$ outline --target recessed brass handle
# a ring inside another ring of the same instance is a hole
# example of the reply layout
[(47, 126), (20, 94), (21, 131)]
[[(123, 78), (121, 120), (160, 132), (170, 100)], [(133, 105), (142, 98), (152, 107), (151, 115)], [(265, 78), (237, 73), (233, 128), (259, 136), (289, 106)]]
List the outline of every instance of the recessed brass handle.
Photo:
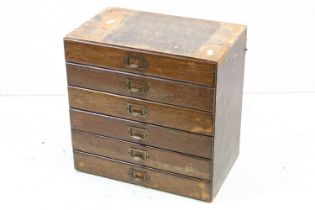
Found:
[(148, 152), (144, 150), (132, 148), (129, 148), (129, 154), (132, 159), (136, 161), (148, 161)]
[(136, 169), (130, 168), (128, 172), (129, 179), (130, 181), (135, 183), (138, 184), (146, 184), (149, 178), (149, 175), (147, 171), (138, 170)]
[(141, 105), (132, 104), (128, 103), (127, 106), (127, 111), (128, 115), (135, 117), (137, 117), (145, 119), (147, 118), (148, 110), (145, 106)]
[(128, 55), (123, 58), (123, 62), (126, 67), (133, 69), (141, 70), (145, 70), (148, 65), (147, 61), (144, 57), (140, 57), (132, 55)]
[(129, 127), (128, 130), (128, 134), (129, 138), (139, 141), (148, 140), (146, 139), (150, 136), (149, 135), (148, 131), (144, 128)]
[(145, 94), (147, 90), (148, 92), (148, 87), (145, 81), (142, 81), (138, 80), (140, 81), (136, 80), (128, 79), (126, 81), (126, 88), (128, 92), (132, 93), (141, 94)]

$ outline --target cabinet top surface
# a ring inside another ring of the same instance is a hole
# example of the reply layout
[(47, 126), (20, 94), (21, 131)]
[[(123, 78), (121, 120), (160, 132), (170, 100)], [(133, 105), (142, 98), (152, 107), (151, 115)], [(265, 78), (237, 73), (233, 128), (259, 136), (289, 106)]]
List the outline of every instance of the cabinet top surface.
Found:
[(246, 26), (237, 24), (212, 21), (174, 16), (117, 8), (108, 8), (103, 11), (70, 33), (64, 38), (90, 42), (94, 42), (102, 44), (124, 47), (174, 55), (194, 58), (204, 60), (218, 62), (223, 58), (225, 54), (243, 32), (246, 32)]

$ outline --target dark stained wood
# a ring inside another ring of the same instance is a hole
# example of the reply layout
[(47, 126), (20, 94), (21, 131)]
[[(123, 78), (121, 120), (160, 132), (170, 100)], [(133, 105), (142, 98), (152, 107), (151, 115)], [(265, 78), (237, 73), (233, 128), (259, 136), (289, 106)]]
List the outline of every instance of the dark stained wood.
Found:
[(74, 159), (75, 167), (77, 170), (93, 174), (110, 178), (135, 184), (143, 186), (161, 190), (194, 198), (206, 201), (210, 201), (211, 197), (209, 193), (211, 185), (211, 182), (195, 178), (193, 178), (155, 170), (150, 168), (128, 163), (107, 158), (95, 155), (90, 155), (82, 152), (74, 151)]
[(239, 153), (240, 133), (243, 89), (244, 67), (246, 40), (246, 30), (245, 30), (233, 47), (230, 50), (226, 57), (225, 62), (218, 66), (219, 68), (217, 80), (216, 117), (215, 125), (216, 131), (215, 131), (213, 173), (213, 197), (217, 194), (222, 184), (234, 163)]
[(73, 148), (76, 150), (103, 156), (124, 161), (138, 164), (176, 173), (208, 180), (210, 180), (210, 160), (190, 156), (178, 153), (147, 146), (141, 145), (120, 140), (74, 130), (72, 132), (72, 138)]
[[(178, 80), (213, 87), (214, 85), (215, 71), (216, 67), (215, 64), (211, 64), (168, 57), (161, 55), (156, 55), (149, 53), (138, 52), (134, 50), (123, 49), (99, 44), (72, 40), (66, 38), (64, 41), (65, 53), (66, 61), (71, 62), (92, 65), (90, 66), (95, 66), (108, 68), (122, 70), (120, 71), (134, 72), (140, 74), (153, 76), (175, 80)], [(135, 60), (136, 63), (139, 59), (141, 63), (144, 59), (147, 64), (145, 68), (140, 68), (133, 64), (128, 65), (125, 60), (129, 57)]]
[[(175, 130), (138, 122), (127, 120), (117, 118), (78, 110), (70, 109), (71, 128), (101, 135), (120, 139), (132, 142), (155, 147), (162, 148), (201, 157), (208, 158), (208, 159), (212, 157), (212, 150), (213, 138), (211, 137)], [(136, 128), (141, 129), (138, 135), (143, 131), (147, 132), (148, 136), (144, 139), (140, 139), (131, 137), (128, 132), (129, 128)]]
[(175, 105), (212, 112), (214, 111), (214, 89), (185, 83), (150, 77), (116, 71), (108, 69), (98, 68), (82, 65), (70, 63), (67, 63), (67, 71), (68, 85), (73, 86), (92, 89), (117, 94), (143, 99)]
[(67, 65), (68, 87), (75, 166), (78, 170), (86, 172), (207, 201), (211, 201), (218, 192), (239, 153), (240, 132), (245, 51), (246, 47), (246, 26), (237, 24), (180, 17), (109, 7), (67, 35), (64, 39), (65, 58)]
[(209, 135), (213, 135), (213, 115), (210, 113), (184, 108), (152, 102), (106, 93), (81, 88), (69, 87), (68, 89), (69, 95), (70, 107), (110, 115), (143, 122), (155, 124), (201, 134)]

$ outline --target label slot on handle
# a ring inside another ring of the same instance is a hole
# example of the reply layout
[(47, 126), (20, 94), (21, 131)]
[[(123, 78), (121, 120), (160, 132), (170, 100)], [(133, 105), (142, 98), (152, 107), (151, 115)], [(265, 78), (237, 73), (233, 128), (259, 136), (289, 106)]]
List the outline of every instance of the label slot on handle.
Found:
[(149, 134), (148, 132), (145, 128), (129, 127), (128, 130), (128, 134), (129, 138), (139, 141), (147, 140), (148, 136), (149, 138)]
[(148, 172), (144, 171), (131, 168), (130, 168), (128, 173), (129, 179), (132, 182), (139, 184), (146, 184), (148, 180), (149, 176)]
[(132, 148), (129, 148), (129, 154), (132, 159), (136, 161), (148, 161), (148, 152), (144, 150)]
[(147, 60), (143, 57), (140, 57), (132, 55), (128, 55), (123, 58), (123, 62), (125, 66), (131, 69), (141, 70), (145, 70), (148, 65), (148, 64)]
[(148, 110), (145, 106), (142, 105), (130, 104), (128, 102), (127, 107), (127, 111), (128, 115), (135, 117), (137, 117), (145, 119), (147, 118)]
[(148, 87), (146, 83), (146, 82), (138, 80), (127, 79), (126, 82), (126, 88), (128, 92), (132, 93), (141, 94), (141, 95), (146, 93), (148, 91)]

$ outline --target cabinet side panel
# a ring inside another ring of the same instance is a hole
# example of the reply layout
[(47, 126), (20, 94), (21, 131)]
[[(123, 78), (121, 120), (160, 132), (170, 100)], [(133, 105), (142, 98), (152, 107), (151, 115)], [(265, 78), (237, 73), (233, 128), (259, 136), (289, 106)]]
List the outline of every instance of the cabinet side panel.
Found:
[(215, 196), (219, 190), (236, 159), (239, 153), (240, 128), (241, 124), (242, 99), (243, 91), (244, 66), (246, 42), (246, 30), (245, 30), (227, 54), (222, 62), (218, 64), (217, 77), (216, 103), (215, 118), (215, 133), (213, 165), (213, 190), (212, 195)]

